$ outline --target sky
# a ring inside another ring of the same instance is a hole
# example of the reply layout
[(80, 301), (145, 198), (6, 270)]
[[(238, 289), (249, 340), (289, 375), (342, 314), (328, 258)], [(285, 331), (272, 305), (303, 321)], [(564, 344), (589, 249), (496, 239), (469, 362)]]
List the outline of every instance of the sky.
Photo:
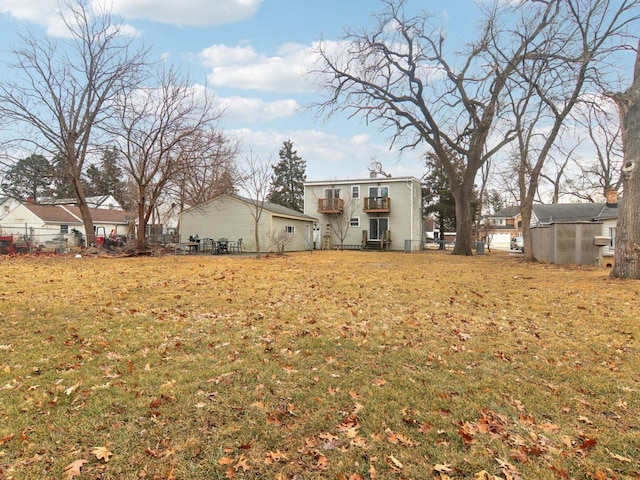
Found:
[[(424, 173), (422, 150), (400, 152), (390, 148), (390, 132), (381, 132), (376, 125), (367, 125), (359, 118), (334, 117), (318, 118), (317, 111), (306, 107), (322, 98), (323, 93), (302, 74), (310, 69), (314, 42), (339, 40), (347, 29), (360, 30), (374, 24), (373, 12), (382, 11), (383, 5), (380, 0), (111, 0), (113, 14), (122, 15), (127, 24), (152, 51), (154, 57), (171, 63), (189, 74), (194, 83), (205, 84), (214, 91), (216, 99), (225, 110), (220, 127), (239, 137), (241, 144), (241, 158), (250, 155), (275, 164), (284, 141), (290, 140), (298, 154), (307, 164), (307, 180), (320, 180), (365, 178), (369, 176), (368, 166), (374, 161), (382, 163), (384, 171), (395, 176), (413, 176), (420, 178)], [(18, 33), (31, 29), (41, 29), (54, 36), (60, 33), (60, 17), (54, 13), (58, 7), (58, 0), (0, 0), (0, 48), (5, 50), (16, 44)], [(462, 36), (468, 24), (451, 21), (453, 15), (467, 19), (472, 0), (433, 0), (419, 3), (454, 33)]]

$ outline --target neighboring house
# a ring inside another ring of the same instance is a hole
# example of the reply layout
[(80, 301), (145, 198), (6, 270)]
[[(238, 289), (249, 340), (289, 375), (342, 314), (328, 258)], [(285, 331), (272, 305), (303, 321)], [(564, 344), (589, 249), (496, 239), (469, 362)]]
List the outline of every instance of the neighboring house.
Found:
[(412, 251), (421, 249), (423, 237), (422, 194), (420, 181), (413, 177), (379, 177), (374, 173), (367, 179), (318, 181), (304, 182), (304, 210), (306, 214), (320, 217), (316, 231), (315, 248), (370, 248), (403, 251)]
[[(180, 212), (179, 226), (180, 242), (185, 244), (190, 237), (207, 238), (215, 240), (226, 238), (232, 242), (242, 238), (243, 251), (256, 251), (255, 238), (255, 222), (252, 214), (255, 208), (251, 200), (235, 195), (224, 194), (199, 205)], [(317, 219), (288, 208), (265, 201), (258, 226), (260, 250), (264, 252), (277, 250), (276, 242), (283, 242), (286, 251), (299, 251), (312, 249), (313, 235), (313, 226)]]
[[(19, 205), (14, 208), (0, 220), (0, 232), (5, 235), (10, 234), (29, 237), (34, 244), (44, 245), (48, 242), (58, 242), (66, 240), (70, 243), (77, 241), (73, 231), (80, 232), (86, 239), (86, 234), (79, 208), (74, 206), (56, 205), (42, 205), (28, 202)], [(95, 229), (97, 234), (108, 234), (113, 230), (122, 235), (127, 235), (129, 231), (129, 223), (126, 212), (122, 210), (90, 209)]]
[[(611, 265), (615, 246), (615, 232), (618, 214), (619, 200), (616, 192), (612, 191), (607, 194), (606, 203), (587, 203), (534, 205), (531, 222), (534, 255), (538, 260), (556, 263), (570, 263)], [(512, 236), (521, 235), (522, 227), (519, 207), (509, 207), (485, 218), (491, 222), (490, 232), (497, 236), (505, 232)], [(600, 237), (598, 243), (606, 242), (604, 246), (595, 245), (596, 237)]]
[(20, 204), (19, 200), (9, 197), (0, 197), (0, 219), (7, 215), (11, 210)]
[(484, 220), (486, 228), (482, 230), (491, 236), (490, 243), (492, 247), (496, 248), (505, 247), (509, 247), (511, 239), (521, 235), (522, 233), (522, 222), (519, 206), (510, 206), (499, 211), (494, 214), (485, 216)]
[(613, 260), (615, 248), (616, 232), (616, 228), (619, 209), (624, 199), (618, 197), (617, 192), (610, 192), (607, 199), (607, 202), (597, 216), (593, 218), (594, 221), (601, 222), (602, 226), (601, 233), (602, 237), (609, 239), (608, 244), (602, 247), (600, 253), (600, 261), (601, 265), (610, 267), (613, 266)]
[[(90, 208), (99, 209), (124, 210), (112, 194), (107, 194), (107, 195), (91, 196), (84, 198), (87, 204)], [(77, 198), (63, 198), (43, 197), (37, 202), (42, 205), (77, 205)]]

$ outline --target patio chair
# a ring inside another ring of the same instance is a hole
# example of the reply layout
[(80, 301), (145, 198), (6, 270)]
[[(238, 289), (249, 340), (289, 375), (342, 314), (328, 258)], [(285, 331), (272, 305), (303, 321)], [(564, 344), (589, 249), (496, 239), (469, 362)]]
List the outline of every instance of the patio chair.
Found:
[(214, 240), (210, 238), (204, 238), (201, 243), (200, 250), (202, 252), (210, 252), (213, 250)]
[(230, 246), (230, 251), (233, 253), (237, 253), (242, 254), (242, 243), (243, 239), (241, 238), (236, 241), (237, 242), (232, 242)]
[(222, 254), (225, 253), (229, 253), (229, 242), (227, 238), (221, 238), (217, 240), (218, 253)]

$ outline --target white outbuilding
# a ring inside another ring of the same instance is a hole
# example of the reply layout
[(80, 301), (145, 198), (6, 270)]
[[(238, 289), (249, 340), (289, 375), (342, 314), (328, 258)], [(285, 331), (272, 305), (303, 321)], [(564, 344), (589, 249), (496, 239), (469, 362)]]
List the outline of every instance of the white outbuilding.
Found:
[[(196, 237), (201, 240), (208, 239), (217, 240), (225, 238), (233, 242), (242, 239), (243, 252), (256, 252), (255, 231), (256, 201), (235, 195), (223, 194), (208, 201), (183, 211), (179, 216), (180, 243), (187, 243), (190, 238)], [(286, 251), (296, 251), (311, 250), (313, 246), (313, 227), (317, 219), (286, 207), (265, 201), (260, 206), (260, 217), (257, 225), (261, 252), (277, 251), (280, 245)]]

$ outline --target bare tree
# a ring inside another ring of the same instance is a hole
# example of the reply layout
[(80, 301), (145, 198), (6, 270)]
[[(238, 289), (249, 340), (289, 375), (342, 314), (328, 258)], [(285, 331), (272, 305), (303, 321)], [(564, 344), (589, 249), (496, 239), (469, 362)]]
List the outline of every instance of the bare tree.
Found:
[(146, 247), (146, 227), (168, 183), (191, 166), (193, 158), (202, 151), (197, 140), (202, 138), (203, 132), (215, 131), (221, 114), (214, 104), (212, 95), (204, 88), (193, 87), (188, 76), (183, 76), (170, 68), (159, 71), (157, 85), (137, 89), (132, 95), (119, 97), (117, 102), (119, 114), (117, 127), (112, 131), (125, 160), (124, 167), (135, 183), (137, 190), (138, 229), (135, 248), (142, 250)]
[(259, 230), (260, 222), (268, 196), (272, 179), (272, 167), (270, 163), (261, 161), (259, 157), (254, 157), (251, 151), (240, 169), (240, 174), (238, 182), (244, 194), (248, 195), (249, 205), (249, 211), (254, 221), (254, 238), (256, 247), (256, 258), (261, 259), (260, 231)]
[(115, 98), (126, 95), (139, 80), (140, 72), (147, 67), (147, 51), (134, 45), (132, 37), (126, 36), (124, 30), (112, 17), (109, 11), (99, 10), (95, 2), (90, 5), (82, 0), (70, 0), (62, 4), (59, 14), (66, 28), (66, 37), (58, 39), (41, 37), (32, 32), (21, 35), (21, 45), (10, 50), (14, 61), (8, 65), (9, 77), (0, 82), (0, 116), (15, 122), (13, 131), (17, 136), (14, 141), (21, 144), (30, 144), (60, 160), (71, 180), (89, 244), (95, 242), (94, 228), (89, 208), (86, 202), (82, 176), (97, 130), (110, 116)]
[[(382, 129), (391, 131), (393, 142), (401, 144), (402, 149), (426, 146), (437, 156), (450, 180), (450, 187), (455, 199), (457, 224), (454, 254), (472, 255), (472, 212), (471, 201), (477, 173), (486, 162), (514, 138), (513, 131), (500, 129), (505, 86), (534, 43), (554, 21), (559, 9), (557, 1), (492, 3), (493, 7), (484, 10), (484, 21), (477, 40), (467, 45), (462, 55), (449, 50), (441, 28), (431, 25), (428, 16), (420, 15), (410, 18), (405, 15), (406, 0), (385, 0), (386, 10), (380, 15), (377, 27), (370, 33), (348, 33), (345, 39), (348, 43), (333, 53), (328, 45), (321, 45), (319, 53), (322, 61), (319, 73), (325, 75), (328, 98), (318, 106), (321, 113), (331, 114), (337, 111), (348, 111), (352, 116), (360, 115), (368, 122), (378, 122)], [(514, 18), (521, 20), (510, 31), (503, 26)], [(465, 159), (462, 173), (455, 167), (458, 157)], [(501, 56), (491, 53), (499, 46)]]
[(605, 196), (609, 190), (619, 190), (622, 181), (620, 174), (623, 156), (619, 120), (615, 105), (610, 99), (596, 94), (591, 101), (583, 102), (576, 110), (574, 117), (578, 127), (587, 133), (587, 140), (594, 153), (593, 157), (576, 160), (577, 173), (567, 180), (567, 193), (577, 198), (591, 202), (595, 202), (598, 196)]
[(640, 139), (638, 135), (640, 128), (640, 41), (636, 54), (633, 83), (625, 92), (613, 95), (620, 113), (620, 120), (624, 154), (624, 161), (622, 169), (622, 182), (624, 195), (616, 226), (615, 263), (611, 273), (613, 277), (640, 279), (640, 217), (638, 213), (640, 209)]
[(238, 153), (239, 141), (220, 130), (214, 130), (206, 132), (202, 132), (180, 149), (180, 157), (186, 165), (167, 184), (165, 203), (173, 205), (177, 212), (181, 212), (186, 208), (200, 205), (209, 200), (223, 194), (235, 194), (237, 189), (236, 185), (238, 175), (235, 163), (235, 159)]
[[(590, 88), (602, 88), (605, 84), (608, 62), (623, 46), (617, 40), (624, 37), (631, 24), (639, 18), (635, 12), (639, 1), (629, 0), (614, 3), (609, 0), (593, 0), (589, 2), (572, 0), (564, 2), (548, 2), (557, 4), (557, 20), (537, 42), (531, 42), (528, 47), (530, 51), (516, 67), (515, 75), (507, 82), (508, 97), (517, 138), (517, 155), (519, 159), (518, 179), (524, 242), (524, 260), (534, 261), (530, 230), (533, 204), (536, 197), (544, 166), (554, 148), (558, 148), (558, 138), (567, 126), (566, 122), (574, 108), (581, 100), (582, 94)], [(502, 58), (510, 58), (511, 50), (503, 53), (496, 44), (493, 52)]]
[(352, 196), (348, 194), (346, 198), (343, 201), (343, 207), (341, 213), (331, 214), (326, 214), (327, 219), (331, 229), (338, 239), (340, 243), (340, 250), (344, 250), (344, 243), (352, 226), (351, 223), (353, 215), (360, 207), (358, 200), (352, 198)]

